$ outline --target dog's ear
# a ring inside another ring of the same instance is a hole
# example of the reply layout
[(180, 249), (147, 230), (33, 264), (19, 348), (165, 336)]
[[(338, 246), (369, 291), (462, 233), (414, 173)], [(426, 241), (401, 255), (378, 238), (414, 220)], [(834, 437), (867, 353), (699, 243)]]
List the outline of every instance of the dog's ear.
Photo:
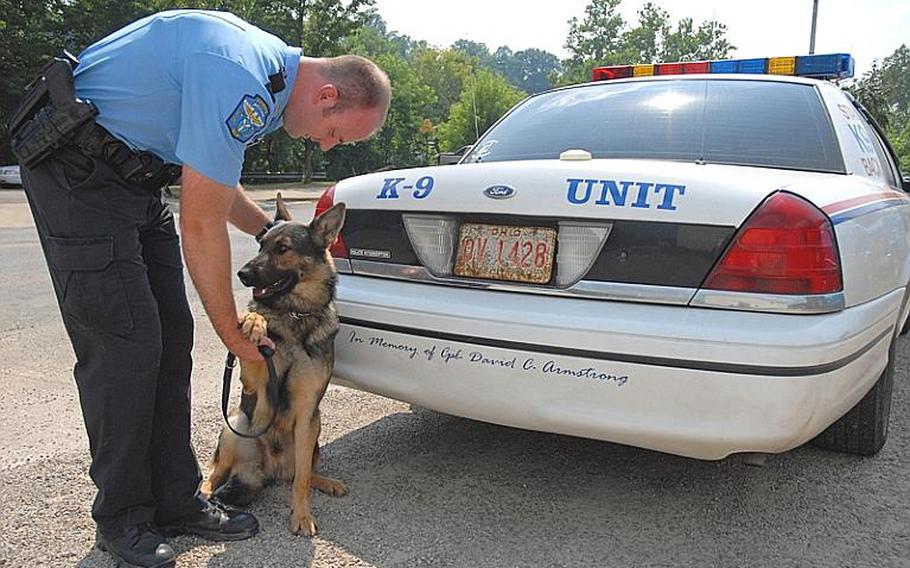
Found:
[(276, 210), (275, 221), (290, 221), (291, 219), (289, 212), (285, 205), (280, 192), (278, 191), (276, 201)]
[(345, 203), (338, 203), (314, 219), (311, 228), (313, 239), (317, 245), (327, 249), (336, 241), (344, 222), (345, 216)]

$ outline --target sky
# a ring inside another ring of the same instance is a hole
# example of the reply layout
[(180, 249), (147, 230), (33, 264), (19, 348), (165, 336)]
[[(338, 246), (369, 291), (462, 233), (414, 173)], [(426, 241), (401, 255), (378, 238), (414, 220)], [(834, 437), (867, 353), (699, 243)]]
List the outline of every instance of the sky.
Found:
[[(503, 44), (516, 51), (533, 47), (546, 50), (562, 58), (568, 54), (563, 46), (568, 33), (568, 20), (573, 17), (583, 18), (588, 0), (550, 0), (545, 2), (529, 0), (377, 0), (376, 7), (390, 30), (445, 48), (460, 38), (486, 43), (492, 52)], [(727, 25), (727, 39), (737, 48), (730, 56), (739, 58), (808, 54), (813, 0), (651, 0), (669, 13), (674, 25), (680, 18), (690, 17), (699, 22), (713, 19)], [(873, 60), (888, 56), (903, 43), (910, 44), (910, 0), (819, 0), (815, 53), (850, 53), (855, 59), (857, 77), (869, 69)], [(637, 23), (637, 12), (646, 0), (623, 0), (619, 10), (626, 22)]]

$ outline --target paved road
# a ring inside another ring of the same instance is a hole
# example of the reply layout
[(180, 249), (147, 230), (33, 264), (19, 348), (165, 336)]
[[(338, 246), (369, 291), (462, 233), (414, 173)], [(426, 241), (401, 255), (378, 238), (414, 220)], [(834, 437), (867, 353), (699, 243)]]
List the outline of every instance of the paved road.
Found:
[[(316, 539), (292, 538), (286, 530), (289, 486), (273, 486), (254, 507), (264, 527), (259, 538), (230, 545), (212, 545), (193, 538), (175, 539), (182, 567), (370, 566), (374, 567), (649, 566), (910, 566), (910, 390), (908, 378), (908, 339), (900, 341), (890, 441), (878, 457), (862, 460), (805, 448), (771, 458), (765, 468), (746, 467), (739, 459), (702, 462), (612, 444), (505, 428), (446, 416), (340, 387), (331, 387), (323, 404), (325, 471), (347, 481), (352, 493), (341, 500), (316, 494), (313, 507), (322, 531)], [(113, 566), (104, 556), (91, 550), (93, 528), (88, 513), (93, 490), (87, 475), (87, 446), (70, 371), (74, 360), (57, 313), (45, 267), (20, 191), (0, 190), (0, 341), (2, 355), (0, 420), (0, 566)], [(193, 308), (198, 317), (194, 398), (194, 442), (201, 460), (209, 459), (219, 426), (218, 391), (223, 353), (193, 294)], [(248, 237), (232, 234), (237, 265), (255, 251)], [(310, 214), (312, 203), (295, 203), (291, 211), (302, 218)], [(244, 302), (248, 292), (237, 289), (238, 301)]]

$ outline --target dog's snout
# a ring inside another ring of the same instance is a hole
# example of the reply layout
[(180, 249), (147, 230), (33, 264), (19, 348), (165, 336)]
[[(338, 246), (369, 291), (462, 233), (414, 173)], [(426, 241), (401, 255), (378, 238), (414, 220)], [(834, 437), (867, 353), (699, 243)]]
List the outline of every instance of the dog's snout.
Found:
[(237, 275), (243, 285), (248, 287), (253, 286), (253, 271), (249, 265), (245, 265), (238, 271)]

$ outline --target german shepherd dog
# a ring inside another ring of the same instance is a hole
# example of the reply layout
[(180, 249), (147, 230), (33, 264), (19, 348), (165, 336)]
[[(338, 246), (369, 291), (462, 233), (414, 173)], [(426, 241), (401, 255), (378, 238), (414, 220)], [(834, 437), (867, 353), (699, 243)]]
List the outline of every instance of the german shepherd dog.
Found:
[(329, 248), (337, 238), (345, 218), (345, 205), (340, 203), (316, 217), (310, 225), (292, 221), (279, 193), (277, 202), (276, 225), (262, 238), (259, 253), (238, 272), (241, 283), (253, 289), (253, 299), (240, 322), (243, 334), (256, 344), (266, 334), (276, 345), (273, 361), (277, 376), (283, 385), (275, 401), (267, 396), (268, 372), (265, 363), (241, 363), (242, 396), (240, 406), (230, 417), (231, 426), (242, 433), (260, 432), (276, 412), (273, 426), (257, 439), (242, 438), (223, 427), (213, 459), (213, 470), (201, 489), (204, 493), (229, 505), (245, 506), (253, 500), (266, 483), (276, 480), (293, 481), (291, 533), (313, 536), (318, 528), (310, 510), (310, 487), (333, 496), (343, 496), (347, 491), (343, 483), (314, 473), (319, 451), (318, 442), (321, 426), (319, 407), (332, 373), (334, 361), (334, 339), (338, 329), (338, 320), (334, 305), (336, 274)]

